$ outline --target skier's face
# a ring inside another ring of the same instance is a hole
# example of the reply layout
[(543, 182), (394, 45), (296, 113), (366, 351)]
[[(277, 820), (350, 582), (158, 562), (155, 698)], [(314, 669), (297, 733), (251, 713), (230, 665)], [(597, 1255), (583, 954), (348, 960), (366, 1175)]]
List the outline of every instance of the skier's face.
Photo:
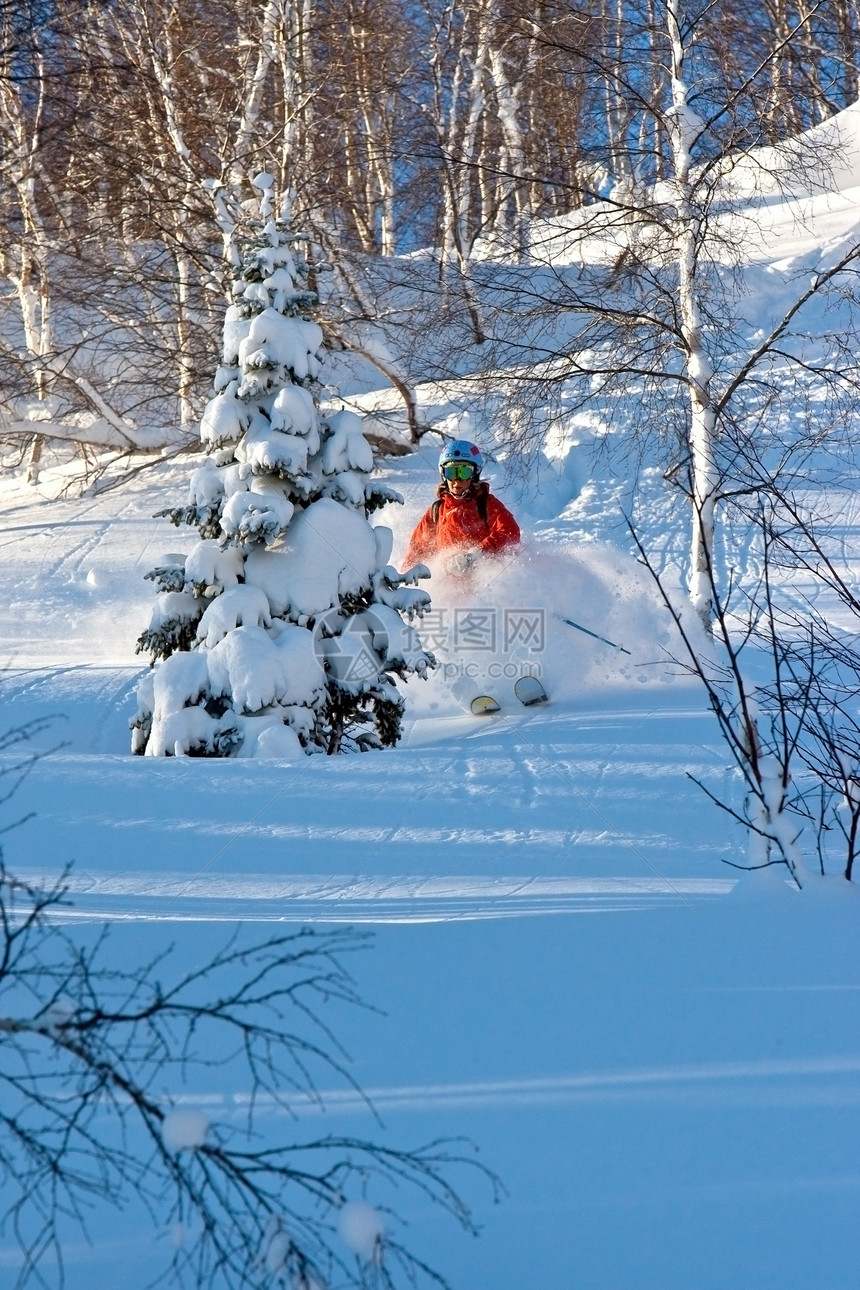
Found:
[(455, 497), (461, 496), (469, 491), (475, 478), (475, 472), (469, 463), (450, 463), (445, 466), (443, 473), (448, 489)]

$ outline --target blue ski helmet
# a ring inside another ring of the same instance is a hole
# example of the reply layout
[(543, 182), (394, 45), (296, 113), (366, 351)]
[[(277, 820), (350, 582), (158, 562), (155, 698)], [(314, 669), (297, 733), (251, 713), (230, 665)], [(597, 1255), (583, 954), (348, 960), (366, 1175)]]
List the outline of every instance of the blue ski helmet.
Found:
[(483, 464), (483, 457), (479, 448), (473, 443), (463, 440), (454, 440), (445, 446), (440, 454), (438, 466), (441, 472), (446, 463), (458, 461), (471, 462), (476, 468), (476, 474), (480, 474)]

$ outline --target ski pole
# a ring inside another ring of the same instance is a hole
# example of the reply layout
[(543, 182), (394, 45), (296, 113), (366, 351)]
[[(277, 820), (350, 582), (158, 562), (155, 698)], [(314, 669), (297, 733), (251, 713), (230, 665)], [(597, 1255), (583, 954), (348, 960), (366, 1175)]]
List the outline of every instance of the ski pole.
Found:
[(623, 646), (617, 644), (574, 621), (559, 614), (554, 615), (561, 621), (582, 632), (630, 656), (631, 652)]

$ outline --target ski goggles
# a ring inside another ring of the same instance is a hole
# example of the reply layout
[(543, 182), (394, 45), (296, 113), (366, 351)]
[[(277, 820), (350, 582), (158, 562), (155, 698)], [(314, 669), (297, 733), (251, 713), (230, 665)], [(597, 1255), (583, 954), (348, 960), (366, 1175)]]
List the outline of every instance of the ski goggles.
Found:
[(474, 478), (476, 471), (474, 464), (467, 462), (451, 462), (445, 464), (441, 470), (445, 479), (451, 481), (466, 481)]

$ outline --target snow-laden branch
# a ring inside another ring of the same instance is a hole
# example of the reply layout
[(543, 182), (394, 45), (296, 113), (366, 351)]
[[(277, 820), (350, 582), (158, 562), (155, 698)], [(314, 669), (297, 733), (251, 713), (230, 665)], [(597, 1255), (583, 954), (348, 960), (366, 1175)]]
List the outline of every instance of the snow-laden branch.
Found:
[(121, 430), (107, 419), (96, 419), (92, 424), (84, 426), (55, 421), (16, 420), (0, 421), (0, 438), (19, 438), (30, 439), (35, 433), (47, 439), (88, 445), (95, 447), (152, 452), (174, 447), (189, 446), (198, 440), (197, 431), (175, 425), (165, 426), (135, 426), (124, 423)]

